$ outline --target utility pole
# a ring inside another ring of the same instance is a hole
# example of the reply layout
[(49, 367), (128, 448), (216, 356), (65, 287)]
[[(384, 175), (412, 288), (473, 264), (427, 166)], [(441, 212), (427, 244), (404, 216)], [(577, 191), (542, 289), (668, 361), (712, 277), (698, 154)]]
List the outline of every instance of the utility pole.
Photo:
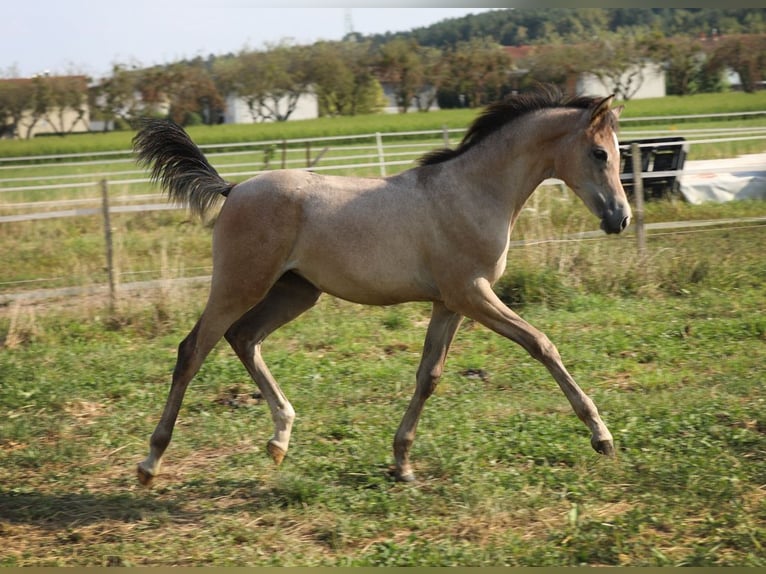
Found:
[(354, 40), (354, 33), (352, 15), (352, 8), (344, 8), (344, 32), (345, 30), (344, 39), (347, 40)]

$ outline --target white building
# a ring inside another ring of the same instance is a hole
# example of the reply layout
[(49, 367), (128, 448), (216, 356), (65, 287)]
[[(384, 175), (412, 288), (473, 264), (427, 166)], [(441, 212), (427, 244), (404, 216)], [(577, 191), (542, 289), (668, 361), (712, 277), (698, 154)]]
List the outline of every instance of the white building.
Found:
[[(631, 99), (660, 98), (666, 96), (666, 83), (665, 72), (659, 64), (649, 63), (639, 69), (635, 68), (624, 73), (618, 82), (622, 86), (629, 86), (627, 95)], [(583, 73), (578, 76), (576, 82), (576, 93), (605, 97), (616, 92), (616, 83), (607, 79), (603, 81), (593, 74), (589, 73)], [(627, 94), (618, 94), (619, 99)]]
[[(267, 117), (270, 114), (264, 113), (259, 116), (256, 109), (256, 116), (254, 117), (245, 99), (233, 93), (226, 97), (225, 102), (224, 123), (231, 124), (243, 124), (270, 121), (274, 120)], [(290, 120), (315, 119), (319, 117), (319, 108), (318, 99), (314, 93), (310, 92), (301, 95), (298, 100), (295, 108), (288, 118)], [(280, 116), (286, 114), (288, 109), (288, 101), (286, 97), (280, 100), (277, 104)]]

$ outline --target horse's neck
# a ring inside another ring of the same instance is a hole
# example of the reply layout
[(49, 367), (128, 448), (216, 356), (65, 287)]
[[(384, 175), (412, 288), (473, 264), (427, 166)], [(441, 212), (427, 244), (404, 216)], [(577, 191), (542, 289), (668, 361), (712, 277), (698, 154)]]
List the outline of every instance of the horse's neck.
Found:
[(461, 173), (467, 189), (477, 194), (493, 196), (494, 202), (506, 212), (511, 224), (534, 191), (544, 180), (555, 175), (556, 156), (563, 152), (562, 139), (573, 130), (576, 117), (571, 111), (554, 109), (523, 117), (496, 132), (451, 164), (451, 168), (457, 173)]

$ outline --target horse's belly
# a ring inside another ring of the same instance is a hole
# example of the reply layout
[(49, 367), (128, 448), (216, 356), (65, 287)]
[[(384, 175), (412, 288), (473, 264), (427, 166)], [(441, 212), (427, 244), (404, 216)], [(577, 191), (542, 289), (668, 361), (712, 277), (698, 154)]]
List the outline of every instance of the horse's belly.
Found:
[(388, 305), (412, 301), (434, 300), (438, 298), (438, 290), (423, 269), (411, 267), (402, 263), (382, 266), (370, 261), (357, 260), (355, 265), (350, 265), (347, 257), (343, 261), (322, 259), (296, 265), (293, 270), (323, 291), (337, 297), (356, 303), (372, 305)]

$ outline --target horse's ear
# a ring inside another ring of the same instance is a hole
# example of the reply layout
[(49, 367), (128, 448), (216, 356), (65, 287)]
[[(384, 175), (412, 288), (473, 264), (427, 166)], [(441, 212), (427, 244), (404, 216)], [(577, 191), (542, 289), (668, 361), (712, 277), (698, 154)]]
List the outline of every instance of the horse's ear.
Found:
[(611, 94), (611, 95), (601, 100), (593, 109), (591, 117), (590, 125), (593, 126), (610, 110), (610, 106), (616, 94)]

